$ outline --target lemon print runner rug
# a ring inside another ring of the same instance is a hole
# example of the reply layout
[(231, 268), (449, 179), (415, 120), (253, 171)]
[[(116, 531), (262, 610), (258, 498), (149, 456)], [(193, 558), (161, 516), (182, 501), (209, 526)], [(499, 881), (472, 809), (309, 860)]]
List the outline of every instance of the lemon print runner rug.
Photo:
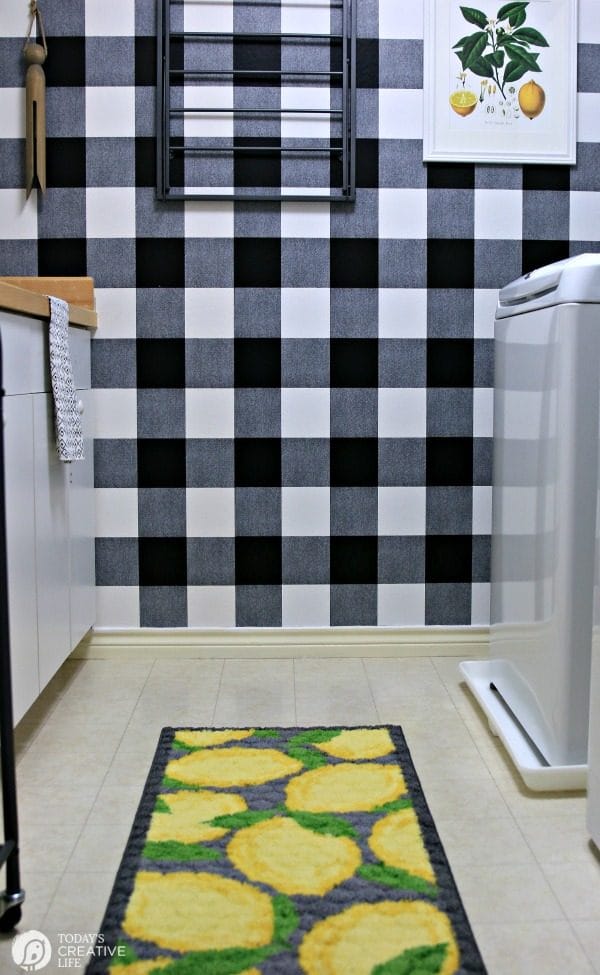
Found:
[(163, 729), (157, 750), (94, 951), (87, 968), (88, 975), (387, 975), (485, 975), (485, 970), (400, 728), (394, 727), (332, 728)]

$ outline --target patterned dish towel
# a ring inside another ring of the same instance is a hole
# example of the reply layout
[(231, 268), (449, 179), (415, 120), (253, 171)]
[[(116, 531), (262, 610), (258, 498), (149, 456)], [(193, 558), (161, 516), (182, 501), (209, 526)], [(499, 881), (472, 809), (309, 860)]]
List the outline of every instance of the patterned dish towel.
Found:
[(54, 297), (49, 297), (51, 314), (49, 329), (49, 352), (50, 372), (54, 401), (55, 431), (57, 450), (60, 460), (67, 462), (83, 459), (83, 436), (81, 418), (77, 404), (68, 337), (69, 320), (67, 302)]

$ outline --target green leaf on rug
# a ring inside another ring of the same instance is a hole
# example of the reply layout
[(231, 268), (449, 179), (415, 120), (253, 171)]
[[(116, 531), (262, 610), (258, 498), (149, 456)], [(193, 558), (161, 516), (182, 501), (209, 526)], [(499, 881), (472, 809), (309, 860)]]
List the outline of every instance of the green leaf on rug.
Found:
[(299, 825), (315, 832), (340, 837), (348, 837), (355, 838), (359, 835), (354, 827), (342, 818), (334, 815), (305, 812), (291, 811), (286, 809), (285, 813)]
[(215, 860), (220, 858), (220, 852), (197, 844), (187, 844), (172, 840), (167, 841), (147, 841), (143, 850), (143, 856), (149, 859), (179, 862), (201, 860)]
[(168, 776), (164, 776), (162, 782), (162, 787), (166, 789), (176, 790), (197, 791), (203, 791), (204, 787), (203, 786), (179, 781)]
[(229, 829), (238, 829), (251, 826), (255, 824), (271, 818), (277, 814), (276, 810), (247, 810), (236, 813), (220, 815), (208, 821), (208, 825), (218, 827)]
[(116, 951), (111, 963), (111, 967), (120, 966), (128, 966), (140, 960), (139, 957), (131, 945), (119, 938), (116, 945)]
[(204, 746), (196, 746), (190, 745), (186, 743), (175, 737), (172, 743), (172, 748), (176, 750), (183, 751), (190, 753), (202, 750), (204, 749)]
[(260, 964), (279, 949), (274, 946), (269, 946), (265, 948), (254, 949), (236, 948), (198, 952), (191, 952), (160, 969), (160, 975), (216, 975), (239, 975), (249, 968)]
[(265, 947), (253, 949), (237, 948), (199, 952), (191, 952), (173, 962), (160, 970), (160, 975), (234, 975), (239, 975), (248, 969), (259, 965), (269, 957), (284, 950), (292, 950), (287, 940), (297, 927), (299, 922), (297, 911), (292, 900), (284, 895), (277, 895), (272, 898), (274, 915), (274, 930), (273, 941)]
[(439, 975), (445, 959), (448, 944), (441, 944), (432, 946), (426, 945), (408, 949), (401, 954), (386, 962), (375, 966), (371, 971), (371, 975)]
[(172, 814), (172, 810), (162, 796), (158, 796), (155, 803), (154, 812), (157, 813)]
[(356, 874), (369, 881), (398, 889), (413, 890), (433, 897), (437, 896), (438, 888), (430, 882), (408, 871), (378, 863), (379, 864), (364, 864), (357, 869)]
[(370, 812), (378, 814), (403, 810), (403, 809), (412, 807), (413, 804), (411, 798), (405, 798), (401, 799), (398, 799), (373, 808)]
[(291, 757), (302, 763), (308, 769), (315, 769), (328, 764), (328, 760), (326, 756), (319, 752), (305, 747), (298, 747), (290, 745), (287, 750), (287, 754)]
[(308, 729), (292, 737), (289, 742), (289, 745), (294, 747), (309, 744), (317, 744), (329, 741), (341, 734), (341, 729), (328, 728), (330, 729)]
[(271, 729), (258, 729), (253, 732), (252, 737), (262, 739), (279, 738), (280, 734), (277, 730)]
[(280, 894), (273, 897), (274, 922), (274, 934), (273, 941), (281, 946), (289, 948), (291, 947), (286, 941), (296, 929), (299, 923), (298, 913), (293, 902), (289, 897)]

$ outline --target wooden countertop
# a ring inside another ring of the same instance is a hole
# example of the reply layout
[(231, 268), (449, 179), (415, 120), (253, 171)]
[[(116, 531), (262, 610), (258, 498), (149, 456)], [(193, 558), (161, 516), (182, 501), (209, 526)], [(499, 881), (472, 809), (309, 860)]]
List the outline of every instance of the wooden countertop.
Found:
[(97, 313), (89, 304), (86, 296), (93, 295), (93, 280), (88, 278), (79, 279), (82, 287), (79, 291), (88, 307), (84, 307), (69, 300), (73, 294), (77, 294), (76, 279), (57, 279), (34, 277), (29, 279), (0, 277), (0, 308), (13, 312), (37, 318), (49, 319), (50, 313), (48, 293), (69, 301), (69, 324), (82, 326), (92, 330), (97, 329)]

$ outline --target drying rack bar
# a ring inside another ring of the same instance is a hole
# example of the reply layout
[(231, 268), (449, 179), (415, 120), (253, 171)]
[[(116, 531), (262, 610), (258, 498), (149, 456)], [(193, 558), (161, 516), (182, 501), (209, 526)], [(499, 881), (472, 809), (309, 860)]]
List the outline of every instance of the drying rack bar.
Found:
[[(355, 200), (356, 93), (356, 0), (329, 0), (328, 7), (340, 9), (330, 33), (301, 33), (296, 31), (172, 30), (171, 7), (178, 6), (176, 28), (182, 28), (181, 8), (187, 0), (157, 0), (157, 197), (162, 200), (201, 199), (225, 199), (251, 201), (293, 199), (344, 202)], [(299, 183), (294, 197), (282, 186), (265, 193), (273, 174), (273, 158), (295, 160)], [(310, 138), (310, 129), (292, 145), (285, 146), (285, 122), (302, 124), (303, 119), (325, 123), (324, 138)], [(251, 106), (236, 107), (232, 105), (203, 105), (204, 100), (230, 102), (232, 88), (243, 79), (253, 88)], [(271, 107), (273, 85), (297, 90), (294, 107)], [(280, 0), (234, 0), (232, 7), (281, 6)], [(330, 92), (324, 103), (336, 107), (311, 107), (311, 90)], [(282, 58), (264, 58), (257, 53), (262, 45), (278, 45)], [(227, 120), (223, 142), (240, 139), (245, 145), (221, 145), (218, 118)], [(224, 47), (224, 55), (215, 66), (215, 41)], [(187, 100), (198, 104), (184, 108), (181, 92), (185, 90)], [(201, 94), (208, 84), (213, 88), (210, 99)], [(296, 60), (285, 61), (286, 48)], [(307, 7), (307, 27), (314, 27)], [(234, 60), (245, 45), (245, 57)], [(184, 165), (184, 159), (195, 159), (195, 165)], [(233, 185), (233, 171), (242, 185)], [(300, 53), (300, 68), (281, 66), (298, 63)], [(182, 120), (193, 121), (193, 126), (182, 126)], [(218, 195), (210, 191), (218, 185)], [(264, 145), (270, 139), (276, 144)]]
[(212, 107), (196, 107), (192, 108), (176, 108), (170, 109), (169, 116), (178, 117), (193, 114), (219, 114), (275, 116), (290, 115), (302, 115), (306, 114), (315, 115), (323, 115), (333, 117), (341, 117), (343, 114), (342, 110), (289, 108), (270, 109), (258, 107), (254, 108)]
[(344, 36), (340, 34), (306, 34), (271, 32), (199, 32), (195, 31), (187, 32), (175, 32), (170, 32), (170, 39), (185, 40), (227, 40), (235, 42), (251, 41), (270, 42), (293, 41), (311, 41), (329, 43), (342, 43)]
[(304, 78), (311, 77), (321, 77), (325, 78), (342, 77), (344, 72), (335, 70), (325, 71), (278, 70), (274, 69), (263, 70), (253, 69), (210, 69), (196, 70), (171, 68), (169, 73), (173, 76), (182, 77), (231, 76), (236, 77), (277, 77), (300, 76)]
[(231, 146), (227, 147), (211, 144), (200, 147), (190, 146), (171, 146), (170, 152), (174, 154), (198, 154), (208, 152), (243, 153), (252, 153), (261, 152), (278, 154), (293, 153), (309, 154), (316, 153), (323, 153), (328, 154), (335, 153), (342, 154), (342, 146), (327, 145), (322, 147), (296, 146), (292, 147), (251, 145), (247, 146)]

